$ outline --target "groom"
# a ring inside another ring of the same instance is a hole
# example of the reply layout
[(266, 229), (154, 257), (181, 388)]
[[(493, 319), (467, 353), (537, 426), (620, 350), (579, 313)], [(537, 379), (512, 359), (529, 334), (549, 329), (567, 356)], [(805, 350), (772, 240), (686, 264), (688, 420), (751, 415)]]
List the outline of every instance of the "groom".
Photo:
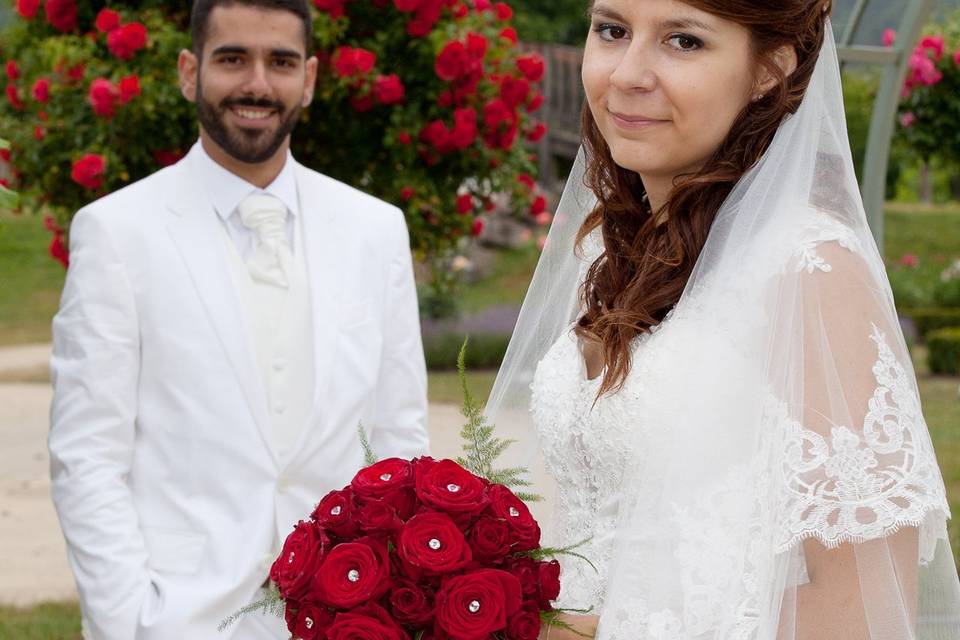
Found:
[(380, 456), (411, 456), (426, 451), (426, 380), (407, 231), (399, 210), (299, 165), (289, 153), (290, 132), (312, 98), (318, 63), (310, 54), (311, 22), (307, 0), (196, 0), (191, 18), (193, 48), (179, 55), (180, 84), (185, 97), (197, 104), (201, 138), (183, 161), (84, 208), (76, 215), (71, 232), (71, 263), (59, 313), (54, 320), (53, 399), (50, 440), (53, 493), (79, 590), (86, 637), (98, 640), (161, 640), (288, 638), (283, 621), (252, 614), (221, 635), (216, 628), (225, 617), (259, 597), (274, 555), (297, 520), (306, 517), (322, 494), (346, 484), (364, 460), (356, 428), (362, 423)]

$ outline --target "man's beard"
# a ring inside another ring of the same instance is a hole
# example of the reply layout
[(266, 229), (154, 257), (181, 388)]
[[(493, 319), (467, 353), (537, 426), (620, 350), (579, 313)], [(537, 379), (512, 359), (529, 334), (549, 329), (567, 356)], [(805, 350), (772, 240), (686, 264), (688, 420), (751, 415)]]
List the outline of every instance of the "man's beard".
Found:
[[(249, 164), (259, 164), (271, 158), (294, 128), (303, 108), (298, 104), (285, 116), (286, 106), (279, 102), (249, 98), (226, 98), (220, 104), (219, 109), (203, 97), (202, 86), (198, 79), (197, 94), (198, 118), (201, 125), (210, 136), (226, 153), (237, 161)], [(272, 136), (267, 130), (257, 129), (229, 128), (224, 119), (229, 108), (238, 106), (256, 107), (275, 110), (281, 122)]]

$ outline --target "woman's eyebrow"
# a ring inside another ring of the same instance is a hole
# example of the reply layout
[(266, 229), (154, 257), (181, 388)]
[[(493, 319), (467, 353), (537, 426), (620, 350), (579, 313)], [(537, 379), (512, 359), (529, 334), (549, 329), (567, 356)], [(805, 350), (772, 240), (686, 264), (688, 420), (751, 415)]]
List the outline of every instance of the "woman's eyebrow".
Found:
[[(661, 30), (666, 29), (699, 29), (711, 32), (716, 32), (715, 28), (702, 21), (692, 17), (679, 17), (662, 21), (657, 25)], [(621, 22), (628, 21), (622, 15), (615, 10), (601, 3), (594, 3), (589, 8), (587, 12), (587, 17), (599, 16)]]

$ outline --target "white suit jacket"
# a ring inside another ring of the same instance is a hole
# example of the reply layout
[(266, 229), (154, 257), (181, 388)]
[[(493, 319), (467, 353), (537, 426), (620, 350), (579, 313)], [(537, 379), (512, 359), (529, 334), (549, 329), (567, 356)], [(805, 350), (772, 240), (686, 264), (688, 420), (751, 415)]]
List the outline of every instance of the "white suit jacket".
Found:
[(313, 310), (316, 382), (314, 410), (289, 460), (280, 460), (272, 448), (265, 395), (239, 295), (232, 282), (221, 223), (192, 171), (190, 154), (182, 161), (78, 211), (71, 228), (71, 262), (59, 311), (54, 320), (54, 349), (51, 365), (54, 390), (49, 441), (53, 495), (77, 581), (86, 626), (96, 640), (230, 638), (215, 629), (223, 618), (250, 602), (266, 577), (276, 535), (281, 541), (327, 491), (344, 486), (364, 463), (356, 428), (362, 422), (378, 455), (407, 457), (426, 452), (426, 377), (408, 235), (400, 210), (313, 171), (296, 165)]

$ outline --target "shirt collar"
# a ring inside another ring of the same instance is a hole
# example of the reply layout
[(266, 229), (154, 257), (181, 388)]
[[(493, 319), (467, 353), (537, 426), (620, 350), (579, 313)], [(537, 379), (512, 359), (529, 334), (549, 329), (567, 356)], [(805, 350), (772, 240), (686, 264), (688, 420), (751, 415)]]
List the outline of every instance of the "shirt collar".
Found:
[(299, 206), (295, 167), (292, 153), (288, 150), (286, 160), (280, 174), (266, 188), (261, 189), (226, 169), (211, 158), (203, 148), (202, 144), (199, 140), (194, 146), (198, 162), (194, 165), (199, 174), (200, 182), (205, 185), (215, 209), (220, 217), (225, 221), (231, 217), (242, 200), (253, 193), (267, 193), (280, 199), (287, 207), (289, 212), (295, 216), (299, 214)]

